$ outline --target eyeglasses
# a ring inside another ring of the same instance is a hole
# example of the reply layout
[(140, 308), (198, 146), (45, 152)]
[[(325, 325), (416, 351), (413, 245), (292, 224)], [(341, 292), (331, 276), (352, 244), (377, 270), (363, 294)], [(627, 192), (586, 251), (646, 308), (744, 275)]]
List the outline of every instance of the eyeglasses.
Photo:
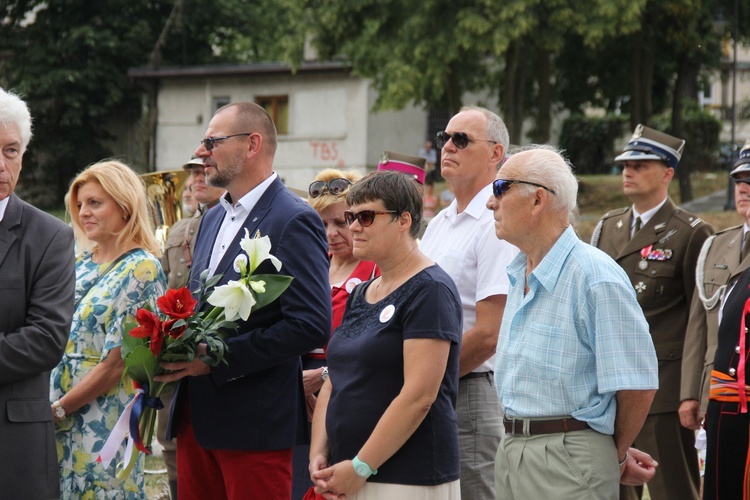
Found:
[(520, 180), (516, 180), (496, 179), (492, 184), (493, 193), (495, 197), (499, 198), (509, 190), (512, 185), (517, 183), (522, 184), (526, 184), (545, 189), (551, 193), (556, 195), (556, 192), (549, 188), (540, 184), (535, 183), (527, 181)]
[(321, 181), (317, 181), (313, 182), (309, 185), (308, 192), (311, 198), (316, 198), (322, 195), (324, 191), (328, 191), (332, 195), (337, 196), (341, 195), (348, 190), (352, 183), (350, 180), (343, 178), (336, 178), (327, 182)]
[(467, 147), (470, 142), (489, 142), (497, 145), (497, 141), (474, 139), (470, 139), (466, 133), (462, 132), (458, 132), (450, 133), (443, 131), (437, 133), (435, 140), (436, 146), (441, 150), (449, 140), (452, 140), (457, 149), (463, 149)]
[(734, 178), (732, 179), (735, 184), (735, 185), (740, 184), (745, 184), (750, 185), (750, 177), (746, 177), (744, 178)]
[(355, 220), (363, 227), (368, 227), (372, 225), (377, 215), (386, 214), (391, 214), (398, 213), (395, 211), (387, 211), (365, 210), (355, 213), (351, 211), (344, 211), (344, 218), (347, 225), (353, 224)]
[(240, 133), (242, 134), (237, 134), (220, 137), (207, 137), (199, 142), (209, 151), (211, 151), (216, 147), (217, 143), (222, 143), (220, 142), (231, 138), (241, 136), (247, 136), (253, 133)]

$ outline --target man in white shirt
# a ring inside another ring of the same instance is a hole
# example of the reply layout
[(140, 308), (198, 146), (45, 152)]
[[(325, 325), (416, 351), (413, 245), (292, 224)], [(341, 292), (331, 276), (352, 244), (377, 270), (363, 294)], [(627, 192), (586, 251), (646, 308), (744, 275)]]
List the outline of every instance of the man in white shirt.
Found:
[(494, 498), (494, 461), (502, 430), (502, 411), (493, 380), (494, 355), (509, 285), (506, 267), (518, 251), (514, 246), (496, 238), (492, 213), (484, 206), (492, 191), (491, 184), (508, 148), (509, 139), (507, 128), (499, 116), (484, 108), (465, 107), (449, 121), (446, 131), (438, 133), (436, 143), (442, 149), (441, 174), (451, 186), (456, 199), (431, 221), (421, 242), (420, 250), (437, 263), (453, 278), (461, 296), (464, 328), (459, 373), (459, 393), (457, 407), (461, 461), (461, 498), (481, 500)]

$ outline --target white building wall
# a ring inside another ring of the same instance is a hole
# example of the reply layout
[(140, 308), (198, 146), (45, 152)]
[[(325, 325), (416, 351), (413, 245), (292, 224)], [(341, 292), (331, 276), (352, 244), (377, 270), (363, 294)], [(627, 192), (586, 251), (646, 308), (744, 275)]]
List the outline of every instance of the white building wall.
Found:
[(316, 173), (325, 167), (352, 168), (364, 172), (366, 166), (374, 166), (385, 149), (416, 154), (424, 137), (426, 126), (426, 112), (413, 108), (396, 112), (370, 113), (372, 94), (368, 81), (342, 74), (322, 75), (273, 76), (248, 78), (222, 77), (183, 79), (163, 79), (159, 95), (159, 115), (156, 160), (159, 170), (177, 169), (190, 158), (202, 138), (212, 115), (215, 97), (229, 97), (231, 102), (254, 101), (256, 97), (288, 95), (289, 100), (289, 135), (279, 135), (274, 168), (289, 186), (305, 189)]

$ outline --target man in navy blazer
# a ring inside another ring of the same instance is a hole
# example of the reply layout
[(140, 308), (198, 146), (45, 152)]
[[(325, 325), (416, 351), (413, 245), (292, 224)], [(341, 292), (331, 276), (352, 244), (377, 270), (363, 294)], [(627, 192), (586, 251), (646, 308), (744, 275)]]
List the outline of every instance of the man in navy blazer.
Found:
[[(180, 499), (229, 498), (290, 499), (292, 449), (304, 431), (306, 414), (299, 356), (323, 345), (330, 332), (331, 310), (326, 236), (320, 217), (297, 196), (287, 189), (273, 170), (273, 160), (276, 148), (276, 129), (264, 108), (252, 103), (234, 103), (219, 109), (209, 124), (206, 137), (194, 154), (203, 159), (208, 183), (228, 190), (219, 203), (205, 215), (198, 234), (191, 272), (191, 289), (196, 290), (202, 272), (208, 268), (211, 275), (222, 275), (219, 285), (239, 278), (233, 264), (241, 249), (238, 243), (247, 230), (251, 236), (268, 236), (272, 244), (271, 252), (284, 263), (280, 273), (295, 277), (291, 285), (276, 301), (253, 313), (246, 322), (239, 320), (238, 333), (227, 340), (227, 363), (212, 368), (198, 359), (188, 363), (164, 363), (164, 367), (177, 371), (160, 380), (181, 380), (171, 408), (170, 434), (177, 436), (178, 488)], [(257, 273), (276, 273), (275, 268), (267, 261), (258, 268)]]
[(13, 194), (22, 166), (22, 157), (31, 137), (31, 116), (25, 103), (17, 96), (0, 88), (0, 498), (46, 499), (59, 498), (60, 481), (55, 442), (49, 380), (50, 370), (60, 362), (69, 335), (71, 319), (73, 313), (75, 278), (73, 244), (73, 231), (61, 221), (29, 205)]

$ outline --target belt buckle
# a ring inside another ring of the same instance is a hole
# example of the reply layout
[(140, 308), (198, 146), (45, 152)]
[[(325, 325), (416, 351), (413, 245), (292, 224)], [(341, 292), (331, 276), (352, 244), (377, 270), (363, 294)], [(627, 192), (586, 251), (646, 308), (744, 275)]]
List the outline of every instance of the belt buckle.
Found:
[(513, 418), (511, 418), (511, 435), (515, 435), (517, 434), (516, 429), (517, 419)]

